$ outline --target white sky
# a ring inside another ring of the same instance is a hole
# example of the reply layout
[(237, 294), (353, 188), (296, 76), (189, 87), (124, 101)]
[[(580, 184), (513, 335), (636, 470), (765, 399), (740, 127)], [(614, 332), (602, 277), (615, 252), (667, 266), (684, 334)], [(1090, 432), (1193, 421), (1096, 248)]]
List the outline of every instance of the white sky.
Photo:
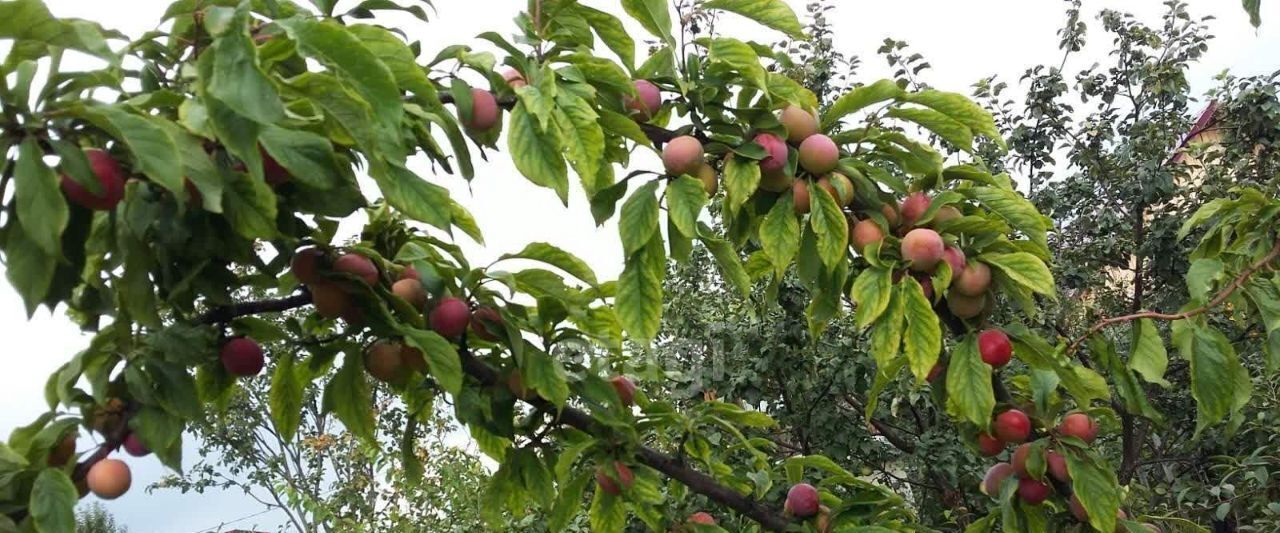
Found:
[[(918, 0), (887, 3), (846, 0), (831, 15), (837, 50), (862, 57), (861, 80), (875, 80), (891, 73), (874, 51), (886, 36), (907, 41), (934, 66), (923, 79), (937, 88), (969, 94), (972, 82), (995, 73), (1012, 85), (1029, 65), (1058, 62), (1057, 35), (1064, 3), (1046, 0)], [(586, 259), (603, 279), (612, 279), (620, 272), (622, 258), (614, 224), (596, 229), (581, 190), (572, 191), (569, 208), (562, 208), (552, 191), (534, 187), (518, 174), (504, 153), (490, 153), (491, 162), (477, 161), (477, 178), (468, 186), (460, 177), (438, 176), (476, 216), (489, 244), (484, 249), (460, 236), (474, 263), (483, 264), (502, 253), (516, 251), (531, 241), (549, 241)], [(0, 406), (0, 439), (15, 427), (29, 422), (45, 409), (42, 392), (47, 375), (89, 341), (60, 312), (52, 316), (44, 309), (28, 322), (19, 297), (6, 282), (0, 283), (0, 327), (8, 347), (0, 352), (0, 388), (6, 400)], [(149, 495), (137, 490), (159, 477), (162, 470), (153, 458), (125, 458), (134, 466), (134, 491), (107, 506), (135, 533), (176, 532), (216, 530), (219, 523), (260, 511), (256, 503), (242, 495), (230, 493), (183, 496), (168, 490)], [(1280, 69), (1280, 13), (1264, 13), (1264, 28), (1255, 32), (1248, 24), (1238, 1), (1190, 0), (1192, 15), (1214, 15), (1217, 38), (1191, 76), (1197, 95), (1212, 87), (1212, 77), (1225, 69), (1239, 75), (1260, 74)], [(414, 20), (408, 33), (423, 40), (427, 58), (444, 46), (461, 42), (490, 50), (473, 36), (488, 30), (511, 34), (511, 19), (525, 4), (525, 0), (435, 0), (439, 15), (427, 24)], [(168, 1), (45, 0), (56, 15), (91, 19), (135, 37), (153, 28)], [(1100, 60), (1111, 40), (1102, 36), (1095, 14), (1104, 6), (1133, 12), (1152, 25), (1163, 8), (1158, 0), (1086, 0), (1084, 13), (1095, 45), (1077, 55), (1068, 67), (1068, 73)], [(729, 15), (719, 28), (724, 34), (772, 42), (780, 37)], [(279, 516), (267, 515), (233, 525), (242, 528), (275, 529)], [(613, 0), (582, 0), (586, 4), (621, 13)], [(788, 0), (803, 18), (804, 0)], [(186, 451), (189, 465), (196, 451), (189, 445)], [(657, 165), (655, 159), (641, 159), (648, 168)], [(643, 35), (633, 24), (633, 35)], [(355, 4), (344, 0), (339, 7)], [(344, 229), (358, 230), (355, 223)]]

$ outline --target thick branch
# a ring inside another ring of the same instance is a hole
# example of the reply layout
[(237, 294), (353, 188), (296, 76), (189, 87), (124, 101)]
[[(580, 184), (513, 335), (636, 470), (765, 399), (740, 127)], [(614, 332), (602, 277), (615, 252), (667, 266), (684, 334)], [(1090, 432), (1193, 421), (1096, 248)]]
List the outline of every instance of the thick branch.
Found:
[(238, 317), (273, 312), (281, 312), (305, 306), (311, 303), (311, 294), (305, 291), (285, 298), (246, 302), (228, 305), (215, 308), (198, 317), (197, 322), (208, 324), (228, 322)]
[(1091, 336), (1110, 326), (1142, 319), (1150, 319), (1168, 321), (1182, 320), (1203, 314), (1221, 305), (1249, 280), (1251, 276), (1264, 268), (1280, 256), (1280, 240), (1277, 241), (1272, 249), (1261, 259), (1242, 271), (1233, 281), (1217, 293), (1214, 298), (1204, 305), (1190, 310), (1177, 313), (1163, 313), (1152, 311), (1145, 311), (1103, 319), (1094, 324), (1086, 333), (1075, 339), (1069, 347), (1068, 353), (1073, 353)]

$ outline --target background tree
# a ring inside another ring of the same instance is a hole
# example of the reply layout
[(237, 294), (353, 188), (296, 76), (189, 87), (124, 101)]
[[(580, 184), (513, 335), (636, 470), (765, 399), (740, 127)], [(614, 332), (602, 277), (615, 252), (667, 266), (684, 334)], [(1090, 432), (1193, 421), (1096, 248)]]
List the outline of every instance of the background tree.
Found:
[(76, 512), (75, 531), (79, 533), (128, 533), (128, 528), (116, 522), (115, 518), (101, 503), (95, 502), (88, 506), (79, 508)]

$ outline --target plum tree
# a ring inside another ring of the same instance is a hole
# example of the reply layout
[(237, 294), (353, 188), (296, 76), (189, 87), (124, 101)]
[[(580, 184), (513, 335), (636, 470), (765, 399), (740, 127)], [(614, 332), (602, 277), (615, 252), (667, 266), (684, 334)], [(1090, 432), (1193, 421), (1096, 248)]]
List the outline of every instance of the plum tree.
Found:
[(469, 321), (471, 333), (480, 339), (491, 342), (499, 340), (505, 333), (503, 326), (503, 320), (499, 311), (495, 308), (487, 306), (483, 306), (478, 308), (473, 312)]
[(836, 144), (830, 137), (820, 134), (814, 134), (807, 137), (800, 146), (798, 159), (801, 166), (807, 171), (816, 176), (825, 174), (835, 169), (839, 160), (839, 150)]
[(398, 381), (403, 377), (405, 365), (403, 357), (404, 348), (400, 343), (384, 340), (379, 340), (370, 346), (365, 353), (365, 367), (369, 374), (378, 380), (387, 383), (393, 383)]
[(1027, 462), (1033, 447), (1031, 443), (1024, 443), (1015, 448), (1011, 458), (1011, 463), (1015, 471), (1019, 477), (1026, 478), (1031, 476), (1027, 469)]
[(75, 455), (76, 449), (77, 436), (75, 432), (70, 432), (59, 440), (55, 447), (48, 453), (46, 460), (46, 465), (59, 467), (64, 465)]
[(1059, 481), (1065, 483), (1071, 483), (1071, 478), (1068, 469), (1065, 457), (1053, 450), (1047, 450), (1045, 456), (1046, 466), (1050, 476)]
[(911, 227), (927, 212), (931, 205), (931, 199), (925, 192), (914, 192), (907, 196), (902, 202), (899, 210), (901, 214), (902, 225)]
[(695, 177), (699, 179), (703, 186), (704, 190), (709, 198), (714, 197), (717, 193), (719, 189), (719, 177), (716, 171), (711, 165), (704, 162), (696, 171)]
[(943, 253), (943, 258), (947, 263), (953, 273), (960, 273), (965, 269), (966, 259), (964, 252), (959, 248), (952, 246), (946, 246)]
[(503, 70), (502, 75), (503, 80), (513, 89), (517, 89), (522, 87), (527, 86), (527, 82), (522, 74), (517, 70), (513, 68), (508, 68)]
[(924, 228), (917, 228), (908, 232), (901, 242), (901, 254), (904, 260), (908, 262), (911, 269), (918, 272), (931, 272), (942, 259), (944, 251), (944, 244), (939, 234), (935, 230)]
[(352, 275), (371, 286), (378, 285), (379, 274), (378, 269), (370, 259), (358, 253), (347, 253), (340, 256), (333, 262), (333, 271)]
[(1082, 440), (1087, 443), (1092, 443), (1096, 437), (1098, 432), (1097, 425), (1090, 416), (1084, 413), (1077, 412), (1066, 415), (1060, 423), (1057, 429), (1059, 434), (1063, 436), (1074, 437)]
[(662, 105), (661, 92), (657, 85), (647, 80), (635, 80), (634, 85), (636, 97), (627, 96), (625, 100), (625, 107), (640, 121), (649, 121), (658, 112)]
[(264, 367), (265, 359), (261, 345), (253, 339), (248, 337), (235, 337), (224, 343), (220, 352), (220, 359), (224, 368), (233, 376), (250, 376), (257, 375)]
[(988, 468), (980, 485), (980, 489), (983, 493), (993, 497), (999, 494), (1000, 487), (1006, 479), (1014, 475), (1014, 467), (1008, 463), (1001, 462), (995, 464)]
[(120, 497), (128, 491), (132, 482), (130, 469), (126, 463), (117, 459), (104, 459), (94, 464), (88, 471), (86, 478), (89, 490), (98, 497), (107, 500), (112, 500)]
[(325, 255), (323, 251), (315, 247), (306, 247), (296, 251), (290, 262), (290, 271), (299, 282), (309, 285), (322, 282), (324, 279), (321, 273), (322, 263), (324, 261)]
[(761, 175), (760, 188), (763, 190), (778, 193), (784, 192), (796, 182), (794, 176), (781, 172)]
[(991, 274), (990, 267), (983, 263), (976, 261), (966, 263), (965, 268), (956, 272), (956, 276), (954, 286), (959, 293), (967, 296), (974, 297), (985, 294), (991, 285)]
[(438, 301), (429, 314), (429, 324), (435, 332), (446, 338), (457, 338), (467, 330), (471, 317), (471, 312), (466, 302), (456, 297), (444, 297)]
[(262, 159), (262, 165), (264, 178), (267, 184), (273, 187), (277, 187), (289, 182), (293, 177), (287, 168), (281, 164), (270, 154), (264, 149), (259, 146), (259, 154)]
[(662, 159), (664, 167), (667, 173), (674, 176), (679, 176), (685, 174), (694, 175), (701, 167), (705, 166), (703, 147), (700, 141), (694, 137), (686, 135), (671, 140), (662, 150)]
[(833, 197), (839, 206), (847, 206), (852, 202), (855, 196), (854, 184), (845, 176), (837, 172), (832, 172), (820, 178), (817, 183)]
[(752, 141), (764, 148), (766, 155), (759, 163), (760, 168), (763, 174), (775, 174), (781, 172), (786, 168), (788, 161), (788, 149), (786, 143), (775, 134), (765, 132), (757, 134)]
[(135, 457), (143, 457), (149, 455), (151, 452), (149, 448), (138, 438), (136, 434), (131, 432), (125, 439), (123, 443), (123, 447), (128, 454)]
[(1004, 366), (1012, 359), (1012, 346), (1009, 337), (1003, 331), (996, 329), (989, 329), (983, 331), (978, 337), (978, 346), (982, 360), (989, 365), (998, 368)]
[(323, 282), (308, 285), (313, 303), (318, 314), (326, 318), (335, 319), (343, 316), (352, 305), (350, 296), (343, 288), (335, 283)]
[(691, 524), (708, 525), (717, 525), (715, 518), (709, 513), (700, 511), (692, 514), (686, 521)]
[(949, 291), (946, 299), (948, 310), (955, 316), (959, 318), (966, 319), (974, 318), (983, 313), (985, 307), (988, 299), (984, 295), (974, 296), (968, 296), (961, 293), (953, 286)]
[(882, 205), (880, 210), (882, 215), (885, 219), (890, 229), (897, 228), (900, 223), (900, 215), (898, 209), (893, 205), (886, 204)]
[(478, 88), (472, 88), (471, 93), (472, 104), (469, 117), (459, 117), (468, 129), (478, 131), (488, 131), (498, 124), (500, 110), (496, 99), (492, 93)]
[(84, 153), (97, 184), (98, 191), (92, 191), (66, 173), (60, 176), (60, 185), (69, 200), (87, 209), (107, 211), (114, 209), (124, 197), (126, 176), (125, 172), (111, 155), (100, 149), (85, 149)]
[(1009, 409), (997, 415), (993, 424), (993, 428), (996, 436), (1006, 443), (1020, 443), (1026, 441), (1031, 433), (1031, 425), (1029, 417), (1023, 412), (1017, 409)]
[(628, 377), (619, 375), (612, 377), (609, 381), (619, 398), (621, 405), (626, 406), (632, 406), (636, 390), (636, 386)]
[(787, 494), (784, 506), (785, 512), (799, 518), (810, 518), (818, 513), (820, 504), (818, 491), (815, 487), (807, 483), (799, 483), (790, 487)]
[(878, 223), (871, 219), (864, 219), (859, 221), (851, 227), (850, 241), (855, 249), (859, 254), (864, 253), (866, 247), (874, 243), (881, 243), (886, 235)]
[(416, 309), (421, 309), (425, 307), (428, 299), (428, 295), (422, 284), (419, 280), (410, 278), (396, 281), (391, 287), (392, 293), (406, 301)]
[(1017, 493), (1020, 499), (1024, 502), (1033, 505), (1038, 505), (1044, 502), (1049, 497), (1052, 492), (1052, 487), (1048, 484), (1032, 478), (1023, 477), (1019, 479)]
[(940, 363), (936, 363), (930, 370), (926, 377), (926, 381), (929, 383), (933, 383), (939, 378), (945, 374), (946, 367)]
[(819, 132), (819, 124), (817, 116), (813, 113), (797, 105), (788, 105), (781, 110), (779, 118), (787, 132), (787, 140), (796, 145), (799, 145), (808, 138)]
[(595, 474), (595, 479), (600, 490), (608, 494), (615, 496), (619, 495), (624, 491), (628, 490), (634, 485), (634, 475), (631, 469), (624, 463), (620, 461), (614, 461), (608, 465), (612, 468), (604, 466), (597, 467)]
[(792, 185), (792, 190), (794, 205), (794, 212), (801, 215), (809, 213), (811, 208), (811, 198), (808, 181), (803, 180), (795, 180)]
[(985, 456), (996, 456), (1005, 450), (1005, 443), (1001, 440), (985, 432), (980, 432), (977, 436), (977, 444), (980, 452)]
[(963, 217), (963, 213), (959, 209), (952, 205), (945, 205), (938, 209), (932, 218), (932, 222), (935, 226), (958, 219)]

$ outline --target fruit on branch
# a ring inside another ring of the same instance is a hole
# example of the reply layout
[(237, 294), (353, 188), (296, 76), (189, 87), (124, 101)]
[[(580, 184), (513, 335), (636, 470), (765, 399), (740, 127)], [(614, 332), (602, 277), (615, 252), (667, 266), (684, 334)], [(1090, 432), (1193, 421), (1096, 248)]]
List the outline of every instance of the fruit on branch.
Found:
[(421, 282), (415, 279), (403, 279), (395, 282), (392, 286), (392, 293), (403, 299), (416, 309), (420, 310), (424, 308), (428, 299), (428, 295)]
[(1017, 494), (1021, 498), (1023, 502), (1033, 505), (1037, 505), (1043, 503), (1052, 492), (1052, 488), (1046, 483), (1030, 478), (1021, 478), (1018, 482)]
[(1006, 443), (1020, 443), (1026, 441), (1031, 432), (1031, 425), (1029, 417), (1023, 412), (1017, 409), (1011, 409), (998, 414), (994, 422), (993, 427), (996, 436)]
[(926, 377), (926, 381), (929, 383), (933, 383), (946, 372), (946, 367), (940, 362), (934, 365), (930, 370)]
[(1014, 468), (1008, 463), (1002, 463), (993, 464), (985, 474), (983, 480), (980, 485), (980, 491), (984, 494), (994, 497), (998, 495), (1003, 481), (1014, 474)]
[(305, 247), (296, 251), (290, 263), (290, 271), (299, 282), (308, 285), (323, 282), (324, 278), (321, 274), (321, 263), (324, 258), (324, 252), (320, 249), (316, 247)]
[(405, 368), (423, 374), (427, 374), (427, 367), (423, 352), (417, 348), (406, 343), (401, 344), (401, 352), (400, 356)]
[(799, 106), (789, 105), (782, 109), (779, 117), (780, 121), (787, 130), (787, 138), (791, 143), (799, 145), (809, 137), (818, 133), (819, 129), (819, 121), (815, 114)]
[(93, 210), (112, 210), (124, 198), (126, 174), (116, 161), (105, 151), (91, 148), (83, 151), (101, 188), (100, 194), (95, 194), (75, 181), (71, 176), (64, 174), (60, 176), (60, 187), (70, 201), (85, 208)]
[(499, 119), (499, 107), (495, 97), (491, 92), (476, 88), (471, 88), (471, 95), (472, 105), (469, 121), (460, 116), (464, 121), (464, 125), (467, 129), (480, 132), (489, 130), (497, 124)]
[(1011, 360), (1012, 348), (1009, 337), (1002, 331), (997, 329), (988, 329), (979, 334), (978, 339), (979, 352), (984, 362), (996, 368), (1004, 366)]
[(686, 174), (693, 175), (705, 164), (703, 147), (700, 141), (692, 136), (685, 135), (674, 138), (664, 146), (661, 157), (663, 162), (664, 168), (669, 175), (678, 176)]
[(806, 214), (810, 212), (811, 208), (811, 199), (807, 181), (803, 180), (795, 180), (792, 186), (794, 205), (794, 210), (796, 214)]
[(963, 251), (956, 247), (952, 246), (945, 246), (943, 254), (943, 260), (949, 265), (953, 276), (958, 273), (964, 270), (966, 262), (966, 257)]
[(697, 170), (695, 175), (701, 182), (708, 198), (714, 197), (718, 191), (718, 176), (715, 170), (711, 165), (704, 162)]
[(933, 303), (935, 295), (935, 292), (932, 279), (930, 275), (926, 273), (917, 272), (912, 274), (912, 277), (916, 279), (921, 288), (926, 300)]
[(832, 529), (831, 520), (831, 512), (830, 508), (824, 505), (819, 505), (819, 512), (814, 524), (815, 528), (818, 533), (831, 533)]
[(471, 313), (467, 303), (457, 297), (445, 297), (439, 301), (429, 315), (430, 327), (437, 333), (446, 338), (457, 338), (465, 332), (470, 322)]
[(123, 447), (128, 454), (135, 457), (142, 457), (150, 454), (151, 452), (147, 446), (137, 437), (136, 433), (130, 432), (123, 441)]
[(514, 68), (507, 68), (501, 74), (504, 81), (513, 89), (517, 89), (526, 86), (527, 83), (522, 74)]
[(528, 400), (537, 397), (533, 390), (529, 388), (524, 384), (522, 374), (520, 370), (517, 368), (511, 371), (506, 377), (505, 382), (508, 389), (513, 395), (522, 400)]
[(610, 383), (613, 387), (619, 397), (621, 405), (626, 406), (630, 406), (633, 404), (636, 385), (627, 377), (619, 375), (611, 378)]
[(839, 160), (839, 148), (830, 137), (820, 134), (814, 134), (805, 139), (800, 145), (798, 159), (801, 166), (806, 170), (815, 175), (822, 175), (835, 169)]
[(339, 257), (333, 264), (333, 270), (342, 273), (350, 274), (362, 280), (371, 287), (377, 285), (379, 277), (378, 269), (370, 259), (362, 255), (355, 253), (348, 253)]
[(914, 192), (907, 196), (902, 202), (900, 209), (903, 225), (908, 226), (913, 226), (925, 213), (929, 208), (931, 204), (931, 200), (928, 195), (923, 192)]
[(291, 175), (288, 170), (269, 154), (263, 148), (259, 147), (259, 151), (262, 158), (262, 163), (264, 176), (264, 180), (273, 187), (282, 185), (290, 181)]
[(837, 172), (832, 172), (823, 177), (818, 180), (818, 185), (827, 191), (836, 201), (839, 206), (846, 206), (853, 202), (855, 194), (853, 183), (845, 176)]
[(470, 329), (472, 334), (479, 338), (490, 342), (494, 342), (500, 339), (505, 333), (502, 316), (496, 308), (486, 306), (476, 309), (472, 314), (470, 320)]
[(247, 337), (237, 337), (227, 341), (221, 348), (220, 359), (224, 367), (233, 376), (252, 376), (258, 374), (263, 368), (265, 361), (262, 348), (254, 339)]
[(662, 104), (660, 89), (654, 84), (647, 80), (638, 80), (634, 82), (637, 97), (626, 96), (624, 100), (626, 108), (637, 118), (644, 123), (650, 120), (659, 110)]
[(107, 500), (116, 499), (128, 491), (131, 485), (131, 472), (127, 464), (120, 460), (114, 459), (102, 459), (89, 468), (86, 478), (89, 490), (98, 497)]
[(980, 432), (977, 437), (977, 444), (981, 454), (985, 456), (996, 456), (1005, 450), (1005, 443), (1001, 440), (985, 432)]
[[(1089, 516), (1087, 511), (1079, 500), (1074, 492), (1069, 499), (1068, 506), (1071, 513), (1078, 521), (1087, 524), (1089, 523)], [(1128, 518), (1126, 513), (1121, 509), (1117, 509), (1116, 516), (1117, 520), (1124, 520)], [(1117, 531), (1125, 531), (1124, 526), (1117, 524)], [(1154, 531), (1160, 531), (1157, 527)]]
[(903, 239), (900, 247), (902, 258), (909, 263), (911, 269), (918, 272), (932, 272), (943, 256), (944, 244), (940, 236), (936, 231), (924, 228), (910, 230)]
[(421, 281), (421, 277), (418, 271), (412, 266), (405, 266), (400, 272), (396, 280), (400, 280), (411, 279)]
[(620, 461), (614, 461), (612, 464), (613, 472), (609, 472), (605, 466), (597, 467), (595, 474), (595, 479), (601, 491), (614, 496), (620, 495), (622, 491), (630, 489), (634, 483), (634, 475), (628, 466)]
[(336, 319), (346, 314), (348, 308), (352, 307), (350, 297), (344, 289), (334, 283), (328, 282), (319, 282), (309, 286), (312, 297), (312, 302), (318, 314), (329, 319)]
[(948, 291), (947, 300), (947, 306), (949, 311), (958, 318), (965, 319), (974, 318), (982, 313), (986, 304), (986, 297), (982, 295), (974, 297), (965, 295), (958, 292), (953, 285), (952, 289)]
[(707, 525), (716, 525), (717, 523), (713, 516), (706, 512), (698, 512), (689, 516), (686, 522), (690, 524)]
[(753, 141), (764, 148), (767, 156), (758, 163), (763, 174), (771, 174), (782, 172), (786, 167), (788, 160), (788, 149), (786, 143), (779, 137), (771, 133), (759, 133), (754, 137)]
[(1098, 432), (1098, 428), (1096, 423), (1089, 415), (1079, 412), (1071, 413), (1064, 417), (1058, 427), (1058, 433), (1063, 436), (1076, 437), (1087, 443), (1092, 443), (1096, 437)]
[(802, 519), (811, 517), (817, 514), (819, 510), (819, 495), (817, 489), (808, 483), (799, 483), (791, 487), (788, 492), (784, 505), (784, 512), (791, 515)]
[(57, 444), (49, 453), (46, 459), (47, 466), (60, 467), (66, 465), (69, 460), (74, 456), (76, 451), (77, 433), (74, 431), (69, 431)]
[(1032, 477), (1027, 469), (1027, 462), (1030, 457), (1032, 447), (1032, 443), (1024, 443), (1015, 448), (1011, 458), (1011, 463), (1019, 477)]
[(763, 174), (760, 183), (760, 188), (769, 192), (782, 193), (796, 181), (794, 176), (781, 172), (770, 174)]
[(1053, 450), (1048, 450), (1045, 457), (1047, 466), (1047, 470), (1052, 477), (1057, 480), (1066, 483), (1070, 482), (1071, 478), (1068, 470), (1067, 463), (1064, 456)]
[(888, 204), (883, 204), (881, 207), (881, 213), (885, 218), (889, 228), (896, 228), (900, 222), (900, 215), (895, 206)]
[(950, 205), (947, 205), (940, 208), (935, 214), (932, 220), (933, 224), (937, 225), (964, 217), (962, 213), (958, 208)]
[(953, 285), (959, 293), (967, 296), (976, 297), (982, 295), (990, 288), (991, 282), (991, 271), (989, 266), (984, 263), (976, 261), (966, 264), (962, 270), (956, 271), (957, 275)]
[(857, 252), (863, 255), (865, 248), (873, 243), (881, 243), (886, 235), (878, 223), (871, 219), (865, 219), (858, 222), (851, 227), (850, 241)]
[(100, 405), (96, 405), (93, 410), (90, 427), (99, 433), (106, 434), (113, 430), (123, 421), (123, 417), (126, 405), (120, 398), (112, 397), (106, 400)]
[(371, 376), (380, 381), (387, 383), (395, 382), (402, 376), (405, 364), (403, 358), (403, 346), (399, 343), (383, 340), (379, 340), (367, 349), (365, 355), (365, 367)]

